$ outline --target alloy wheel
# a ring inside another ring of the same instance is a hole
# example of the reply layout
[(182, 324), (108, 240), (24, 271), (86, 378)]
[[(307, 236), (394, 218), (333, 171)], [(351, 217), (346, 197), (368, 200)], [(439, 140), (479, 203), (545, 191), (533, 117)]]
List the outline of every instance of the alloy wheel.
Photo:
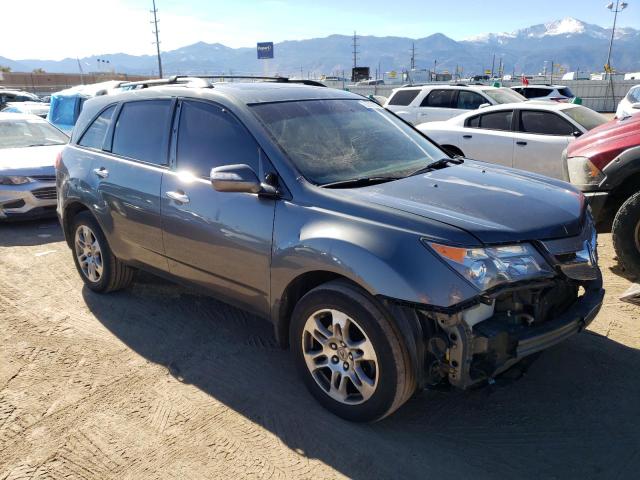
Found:
[(86, 225), (81, 225), (76, 229), (75, 238), (75, 252), (80, 268), (87, 279), (94, 283), (99, 282), (102, 277), (103, 269), (103, 260), (101, 248), (95, 233)]
[(375, 392), (379, 376), (378, 359), (372, 343), (366, 333), (358, 323), (343, 312), (333, 309), (322, 309), (309, 316), (305, 324), (302, 337), (302, 349), (306, 365), (314, 380), (325, 393), (335, 400), (345, 404), (356, 405), (367, 401)]

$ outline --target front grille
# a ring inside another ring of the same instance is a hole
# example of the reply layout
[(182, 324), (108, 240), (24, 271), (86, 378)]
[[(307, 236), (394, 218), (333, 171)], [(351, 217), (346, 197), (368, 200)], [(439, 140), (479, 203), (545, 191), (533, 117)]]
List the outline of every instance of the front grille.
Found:
[(56, 180), (56, 176), (54, 175), (31, 175), (30, 178), (31, 178), (38, 181), (45, 182), (55, 182)]
[(41, 199), (45, 199), (50, 200), (55, 199), (57, 198), (56, 187), (47, 187), (43, 188), (37, 189), (31, 192), (36, 198)]

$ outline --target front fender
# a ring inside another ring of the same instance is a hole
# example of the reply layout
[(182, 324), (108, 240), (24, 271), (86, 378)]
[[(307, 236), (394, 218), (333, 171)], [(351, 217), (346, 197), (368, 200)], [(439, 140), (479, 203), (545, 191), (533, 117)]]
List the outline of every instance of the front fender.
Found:
[(271, 274), (272, 316), (275, 321), (279, 318), (280, 304), (288, 286), (297, 278), (310, 272), (329, 272), (348, 278), (375, 296), (381, 296), (410, 303), (446, 308), (477, 296), (478, 291), (463, 279), (422, 244), (420, 238), (424, 235), (418, 232), (316, 209), (293, 206), (277, 208)]

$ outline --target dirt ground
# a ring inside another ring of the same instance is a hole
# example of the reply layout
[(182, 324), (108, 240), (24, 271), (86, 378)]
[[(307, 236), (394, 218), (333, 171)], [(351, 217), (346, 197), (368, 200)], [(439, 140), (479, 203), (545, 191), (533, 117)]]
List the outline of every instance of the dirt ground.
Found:
[(387, 420), (371, 425), (350, 424), (327, 413), (310, 397), (296, 377), (288, 352), (276, 347), (269, 324), (223, 304), (145, 274), (131, 289), (102, 297), (84, 289), (55, 220), (22, 224), (0, 225), (0, 480), (42, 478), (52, 479), (339, 478), (608, 478), (638, 478), (640, 467), (640, 308), (619, 302), (618, 297), (630, 284), (615, 266), (609, 234), (599, 239), (607, 295), (603, 309), (589, 330), (542, 354), (525, 377), (507, 386), (460, 393), (422, 392)]

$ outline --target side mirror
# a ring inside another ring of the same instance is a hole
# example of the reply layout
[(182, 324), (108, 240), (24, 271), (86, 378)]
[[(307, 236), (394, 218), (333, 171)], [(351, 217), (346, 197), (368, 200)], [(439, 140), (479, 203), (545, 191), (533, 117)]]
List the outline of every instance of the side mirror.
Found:
[(234, 165), (228, 165), (217, 167), (212, 169), (210, 175), (210, 180), (213, 187), (216, 191), (223, 192), (259, 193), (262, 189), (260, 181), (252, 168), (244, 164), (238, 164)]
[(480, 109), (485, 108), (491, 106), (491, 104), (489, 103), (482, 103), (484, 104), (480, 104), (478, 108)]

